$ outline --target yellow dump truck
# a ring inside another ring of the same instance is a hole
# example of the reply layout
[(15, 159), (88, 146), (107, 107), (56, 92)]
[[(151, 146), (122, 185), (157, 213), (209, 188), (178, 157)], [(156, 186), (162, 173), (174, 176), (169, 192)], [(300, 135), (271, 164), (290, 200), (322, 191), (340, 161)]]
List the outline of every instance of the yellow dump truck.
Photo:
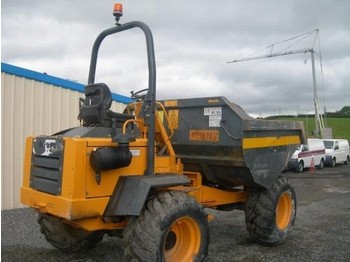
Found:
[[(298, 145), (303, 143), (303, 126), (298, 122), (264, 121), (251, 118), (237, 105), (222, 97), (183, 99), (156, 101), (156, 68), (152, 34), (148, 26), (138, 21), (120, 24), (119, 19), (122, 13), (121, 4), (115, 4), (116, 25), (104, 31), (97, 37), (92, 50), (88, 83), (85, 89), (85, 97), (79, 100), (81, 125), (52, 135), (28, 137), (26, 141), (24, 173), (20, 201), (38, 212), (41, 231), (49, 243), (63, 251), (73, 251), (92, 248), (101, 240), (104, 234), (111, 236), (123, 236), (125, 241), (124, 256), (125, 261), (202, 261), (208, 254), (209, 237), (208, 222), (213, 218), (207, 215), (205, 207), (225, 211), (239, 209), (245, 212), (247, 229), (250, 237), (261, 244), (276, 245), (285, 240), (294, 224), (296, 213), (296, 198), (294, 190), (286, 178), (281, 176), (281, 172)], [(132, 94), (133, 102), (126, 107), (123, 113), (117, 113), (110, 110), (112, 100), (110, 90), (107, 85), (94, 82), (99, 46), (105, 37), (137, 27), (144, 33), (146, 40), (149, 75), (148, 88)]]

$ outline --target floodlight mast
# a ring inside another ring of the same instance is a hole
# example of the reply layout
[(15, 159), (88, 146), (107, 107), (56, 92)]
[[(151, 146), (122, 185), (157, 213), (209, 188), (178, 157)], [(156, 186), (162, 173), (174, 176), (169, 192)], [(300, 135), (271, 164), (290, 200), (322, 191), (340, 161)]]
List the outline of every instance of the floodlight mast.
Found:
[[(269, 54), (257, 56), (251, 56), (226, 62), (229, 63), (235, 63), (247, 61), (256, 60), (281, 56), (310, 52), (311, 56), (312, 65), (312, 69), (313, 91), (314, 97), (315, 119), (315, 137), (321, 137), (323, 136), (322, 132), (325, 126), (324, 125), (323, 115), (320, 112), (318, 97), (317, 92), (316, 76), (315, 69), (315, 53), (320, 57), (321, 55), (315, 52), (314, 48), (304, 48), (287, 51), (279, 52), (272, 52), (274, 44), (271, 45), (266, 48), (271, 48), (271, 52)], [(313, 45), (314, 46), (316, 40), (320, 29), (316, 29), (312, 31), (290, 39), (285, 40), (280, 43), (295, 39), (302, 36), (307, 35), (303, 38), (305, 38), (311, 34), (311, 33), (316, 32), (316, 34)]]

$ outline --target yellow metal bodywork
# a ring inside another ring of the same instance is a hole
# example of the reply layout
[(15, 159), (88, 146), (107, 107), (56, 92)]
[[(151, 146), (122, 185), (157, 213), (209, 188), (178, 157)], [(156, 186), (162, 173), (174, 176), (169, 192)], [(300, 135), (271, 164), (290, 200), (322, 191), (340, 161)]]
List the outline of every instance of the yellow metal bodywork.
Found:
[(287, 145), (294, 144), (298, 145), (302, 143), (301, 140), (300, 136), (296, 135), (292, 136), (288, 136), (274, 137), (264, 137), (244, 138), (243, 140), (242, 147), (243, 149), (262, 148), (276, 146), (283, 146)]
[(188, 191), (189, 194), (196, 198), (198, 202), (200, 202), (203, 206), (208, 207), (214, 208), (223, 205), (231, 204), (236, 203), (245, 203), (248, 196), (248, 192), (244, 189), (232, 189), (234, 188), (223, 189), (214, 187), (206, 186), (202, 184), (202, 177), (200, 173), (194, 172), (185, 172), (185, 175), (190, 179), (191, 183), (190, 187), (183, 187), (179, 190)]
[[(115, 229), (123, 229), (126, 225), (125, 219), (118, 223), (104, 222), (102, 216), (116, 184), (120, 176), (135, 175), (142, 175), (146, 167), (146, 149), (147, 141), (143, 139), (139, 139), (130, 144), (130, 150), (136, 152), (132, 159), (131, 163), (128, 167), (107, 171), (101, 173), (102, 178), (100, 184), (96, 183), (95, 172), (90, 165), (89, 160), (89, 154), (94, 148), (113, 145), (110, 139), (74, 138), (64, 138), (65, 150), (62, 181), (62, 190), (60, 195), (52, 195), (32, 189), (29, 185), (30, 178), (32, 138), (28, 138), (26, 144), (26, 157), (23, 181), (23, 185), (21, 189), (21, 202), (26, 205), (34, 208), (43, 213), (47, 213), (62, 219), (66, 222), (89, 231)], [(226, 204), (241, 202), (245, 202), (247, 194), (244, 190), (223, 190), (202, 185), (201, 175), (198, 173), (183, 172), (181, 161), (174, 156), (157, 156), (155, 160), (156, 173), (162, 173), (166, 172), (170, 173), (183, 174), (189, 177), (191, 181), (191, 185), (187, 186), (170, 188), (161, 190), (179, 190), (187, 192), (203, 205), (209, 207), (214, 207)]]
[[(108, 138), (91, 138), (63, 137), (64, 149), (61, 191), (59, 195), (54, 195), (38, 191), (30, 187), (30, 180), (33, 137), (27, 138), (26, 143), (23, 183), (21, 189), (21, 202), (37, 210), (42, 213), (46, 213), (61, 219), (65, 222), (89, 231), (99, 230), (120, 229), (126, 227), (126, 219), (121, 219), (117, 222), (105, 222), (102, 217), (107, 204), (120, 177), (132, 175), (143, 175), (147, 165), (147, 128), (143, 124), (142, 119), (137, 118), (133, 121), (126, 122), (123, 130), (132, 122), (139, 127), (141, 136), (128, 145), (133, 155), (130, 166), (101, 172), (101, 180), (98, 184), (96, 177), (96, 173), (91, 166), (89, 158), (92, 151), (97, 148), (117, 146)], [(170, 173), (188, 176), (192, 184), (188, 186), (160, 189), (161, 190), (178, 190), (185, 191), (194, 197), (197, 201), (205, 206), (210, 207), (246, 201), (247, 193), (243, 190), (223, 190), (202, 185), (202, 179), (199, 173), (184, 172), (181, 160), (177, 158), (170, 142), (171, 130), (169, 135), (163, 125), (162, 117), (171, 122), (162, 106), (163, 113), (156, 119), (155, 168), (155, 174)], [(133, 110), (138, 116), (139, 104), (133, 104)], [(164, 153), (166, 147), (166, 155)]]
[[(111, 139), (79, 138), (64, 138), (64, 159), (62, 181), (62, 190), (59, 196), (49, 194), (34, 190), (29, 186), (30, 176), (31, 160), (32, 136), (26, 141), (26, 152), (24, 176), (21, 191), (21, 203), (38, 209), (42, 212), (47, 213), (69, 220), (76, 220), (84, 218), (94, 217), (102, 215), (109, 199), (120, 176), (131, 175), (143, 175), (146, 166), (147, 152), (147, 140), (143, 139), (138, 139), (134, 142), (130, 143), (130, 150), (135, 154), (132, 158), (131, 164), (127, 167), (101, 172), (101, 182), (98, 184), (95, 177), (96, 172), (92, 168), (89, 161), (90, 152), (99, 147), (115, 146)], [(177, 161), (174, 155), (156, 157), (155, 164), (156, 173), (182, 173), (182, 164)]]

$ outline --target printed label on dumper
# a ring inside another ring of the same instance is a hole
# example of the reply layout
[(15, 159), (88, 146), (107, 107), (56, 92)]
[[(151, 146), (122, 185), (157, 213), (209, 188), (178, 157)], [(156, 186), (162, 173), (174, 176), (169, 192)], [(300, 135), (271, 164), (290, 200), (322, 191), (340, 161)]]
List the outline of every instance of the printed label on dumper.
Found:
[(220, 115), (221, 117), (222, 112), (222, 108), (220, 107), (205, 107), (204, 110), (204, 115), (207, 116), (212, 116), (216, 115), (216, 116)]

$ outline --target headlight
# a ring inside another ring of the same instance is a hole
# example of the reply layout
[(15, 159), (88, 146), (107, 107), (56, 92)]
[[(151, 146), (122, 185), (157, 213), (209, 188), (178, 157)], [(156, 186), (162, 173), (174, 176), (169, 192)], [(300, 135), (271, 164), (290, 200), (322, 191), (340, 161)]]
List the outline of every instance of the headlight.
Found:
[(41, 156), (56, 157), (56, 158), (61, 156), (63, 149), (63, 141), (59, 139), (51, 137), (35, 137), (33, 141), (33, 153), (36, 155)]

